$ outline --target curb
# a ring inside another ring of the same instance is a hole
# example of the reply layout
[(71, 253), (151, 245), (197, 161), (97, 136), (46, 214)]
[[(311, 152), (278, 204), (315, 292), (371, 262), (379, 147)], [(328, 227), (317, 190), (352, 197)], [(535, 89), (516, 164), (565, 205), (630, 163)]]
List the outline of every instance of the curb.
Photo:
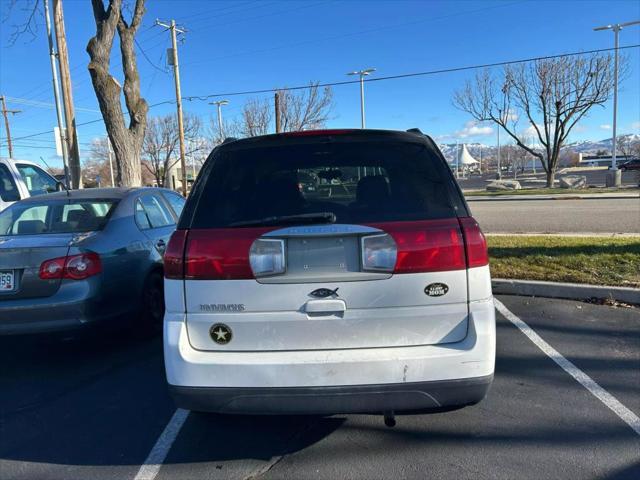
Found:
[(578, 199), (583, 200), (602, 200), (621, 199), (640, 198), (640, 195), (635, 194), (619, 195), (593, 194), (595, 195), (580, 195), (567, 194), (563, 195), (508, 195), (486, 196), (465, 196), (466, 202), (483, 201), (532, 201), (555, 200), (574, 200)]
[(564, 299), (582, 300), (599, 299), (613, 299), (622, 302), (632, 304), (640, 304), (640, 289), (625, 287), (599, 286), (595, 285), (525, 280), (499, 279), (492, 279), (492, 285), (493, 293), (498, 294), (517, 295)]

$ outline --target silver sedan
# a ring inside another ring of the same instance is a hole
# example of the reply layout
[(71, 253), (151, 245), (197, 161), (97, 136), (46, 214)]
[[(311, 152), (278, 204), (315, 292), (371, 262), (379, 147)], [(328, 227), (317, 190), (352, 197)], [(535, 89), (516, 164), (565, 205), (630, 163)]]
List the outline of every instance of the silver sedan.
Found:
[(120, 321), (131, 322), (143, 329), (160, 331), (164, 310), (162, 257), (164, 250), (184, 205), (184, 198), (170, 190), (154, 188), (119, 189), (111, 188), (61, 192), (30, 198), (17, 203), (0, 213), (0, 334), (35, 333), (83, 329), (90, 325)]

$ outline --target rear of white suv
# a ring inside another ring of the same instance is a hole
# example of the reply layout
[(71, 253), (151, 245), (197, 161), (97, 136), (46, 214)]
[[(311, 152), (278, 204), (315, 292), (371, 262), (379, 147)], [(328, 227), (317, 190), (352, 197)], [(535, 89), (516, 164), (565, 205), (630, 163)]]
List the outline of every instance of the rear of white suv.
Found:
[(214, 150), (204, 166), (165, 253), (165, 318), (164, 345), (167, 380), (177, 405), (186, 409), (226, 413), (299, 414), (364, 413), (443, 410), (478, 403), (485, 395), (493, 378), (495, 354), (495, 318), (485, 238), (472, 217), (442, 155), (430, 138), (419, 133), (364, 130), (335, 130), (281, 134), (227, 142)]

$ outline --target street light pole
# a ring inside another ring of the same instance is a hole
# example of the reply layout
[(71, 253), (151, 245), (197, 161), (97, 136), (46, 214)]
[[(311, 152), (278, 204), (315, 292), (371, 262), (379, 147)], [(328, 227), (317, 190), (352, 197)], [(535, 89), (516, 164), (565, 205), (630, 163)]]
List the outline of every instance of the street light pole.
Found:
[(613, 130), (612, 147), (611, 178), (608, 186), (615, 186), (617, 187), (621, 185), (621, 176), (617, 166), (617, 110), (618, 76), (618, 65), (619, 43), (619, 32), (625, 27), (640, 24), (640, 20), (618, 24), (611, 24), (604, 26), (594, 28), (594, 31), (612, 30), (614, 33), (614, 82), (613, 105)]
[(65, 137), (66, 128), (62, 116), (62, 110), (56, 64), (57, 60), (57, 54), (54, 48), (48, 0), (44, 0), (44, 10), (50, 60), (54, 98), (56, 109), (58, 127), (65, 178), (65, 184), (67, 188), (71, 188), (69, 167), (67, 145), (67, 141)]
[(373, 68), (368, 68), (363, 70), (355, 71), (347, 73), (347, 75), (358, 75), (360, 82), (360, 89), (361, 111), (361, 128), (364, 129), (366, 125), (365, 118), (364, 88), (364, 77), (369, 75), (377, 69)]
[(501, 171), (501, 162), (500, 141), (500, 127), (498, 124), (497, 133), (497, 179), (501, 179), (502, 178)]
[(218, 124), (220, 135), (221, 140), (223, 141), (225, 136), (223, 126), (222, 115), (221, 106), (226, 105), (230, 102), (227, 100), (220, 100), (218, 101), (210, 102), (211, 105), (216, 105), (217, 107), (217, 112)]

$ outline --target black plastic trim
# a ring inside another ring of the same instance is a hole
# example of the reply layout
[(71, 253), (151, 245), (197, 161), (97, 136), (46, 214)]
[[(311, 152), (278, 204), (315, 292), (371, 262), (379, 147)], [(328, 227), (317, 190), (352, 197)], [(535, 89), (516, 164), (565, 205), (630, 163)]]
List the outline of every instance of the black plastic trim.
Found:
[(439, 381), (346, 386), (302, 387), (237, 388), (221, 387), (194, 387), (169, 385), (169, 390), (177, 406), (191, 411), (243, 414), (332, 414), (355, 413), (379, 413), (392, 410), (397, 413), (427, 413), (433, 411), (441, 411), (478, 403), (485, 397), (493, 380), (493, 375), (481, 377)]

